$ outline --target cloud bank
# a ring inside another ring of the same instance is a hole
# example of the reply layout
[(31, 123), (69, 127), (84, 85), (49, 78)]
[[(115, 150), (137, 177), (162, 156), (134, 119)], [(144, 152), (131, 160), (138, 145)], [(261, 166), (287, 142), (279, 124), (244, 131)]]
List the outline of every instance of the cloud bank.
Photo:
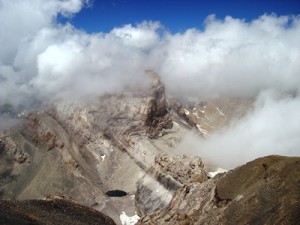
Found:
[(300, 36), (300, 16), (288, 16), (264, 15), (250, 22), (228, 16), (222, 21), (212, 15), (207, 17), (204, 30), (190, 29), (182, 33), (171, 34), (157, 22), (144, 22), (135, 26), (129, 24), (112, 30), (108, 33), (99, 33), (89, 34), (77, 29), (70, 24), (60, 24), (56, 21), (58, 16), (71, 16), (87, 5), (89, 1), (75, 0), (62, 1), (54, 0), (43, 2), (36, 0), (0, 0), (0, 43), (2, 47), (0, 54), (0, 85), (1, 102), (10, 101), (21, 102), (33, 97), (51, 99), (77, 97), (88, 95), (97, 95), (125, 86), (142, 77), (144, 69), (152, 69), (160, 73), (169, 90), (184, 95), (203, 96), (208, 97), (221, 95), (245, 97), (255, 96), (264, 89), (275, 89), (279, 91), (299, 91), (300, 75), (300, 68), (298, 64), (300, 56), (300, 47), (298, 43)]
[[(235, 157), (247, 160), (261, 155), (275, 153), (300, 155), (299, 144), (296, 138), (300, 131), (295, 124), (299, 124), (298, 114), (300, 106), (299, 96), (300, 84), (300, 15), (284, 16), (264, 15), (249, 22), (228, 16), (221, 20), (212, 15), (207, 17), (204, 30), (192, 28), (182, 33), (171, 34), (158, 22), (147, 21), (134, 26), (129, 24), (112, 29), (109, 33), (96, 33), (90, 34), (78, 29), (72, 25), (58, 23), (58, 16), (71, 17), (91, 3), (86, 0), (51, 0), (47, 1), (31, 0), (0, 0), (0, 105), (7, 103), (16, 104), (28, 104), (36, 100), (43, 101), (54, 101), (58, 99), (83, 99), (122, 89), (126, 86), (134, 86), (145, 79), (143, 71), (150, 68), (161, 74), (162, 79), (166, 84), (167, 90), (179, 96), (188, 96), (206, 98), (222, 96), (235, 97), (258, 97), (257, 108), (243, 120), (233, 125), (227, 132), (217, 134), (205, 141), (194, 141), (193, 149), (198, 149), (200, 155), (204, 152), (214, 152), (224, 158), (231, 158)], [(237, 165), (234, 161), (229, 160), (223, 166)], [(291, 97), (273, 97), (278, 95)], [(229, 150), (222, 149), (227, 145)]]
[(233, 122), (230, 127), (226, 129), (213, 134), (208, 139), (201, 139), (195, 133), (190, 133), (184, 137), (178, 148), (191, 154), (200, 155), (205, 161), (226, 169), (231, 169), (248, 161), (262, 156), (274, 154), (292, 156), (300, 156), (300, 141), (299, 137), (300, 131), (300, 117), (298, 116), (300, 108), (300, 97), (280, 96), (276, 93), (267, 91), (260, 94), (256, 102), (254, 110), (245, 117)]

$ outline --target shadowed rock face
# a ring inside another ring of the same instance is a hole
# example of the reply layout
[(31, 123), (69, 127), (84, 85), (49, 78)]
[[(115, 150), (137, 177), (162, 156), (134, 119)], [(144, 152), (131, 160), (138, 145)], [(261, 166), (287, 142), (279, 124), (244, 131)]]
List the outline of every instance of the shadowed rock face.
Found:
[(0, 201), (0, 224), (11, 225), (17, 225), (15, 224), (24, 225), (40, 225), (53, 224), (76, 225), (115, 225), (115, 222), (110, 218), (102, 213), (87, 207), (63, 200), (53, 200), (49, 201), (39, 200), (28, 200), (26, 201)]
[(157, 79), (157, 84), (152, 88), (151, 92), (152, 92), (150, 101), (149, 102), (147, 112), (147, 116), (145, 122), (146, 127), (148, 127), (147, 131), (148, 135), (152, 138), (157, 138), (159, 134), (159, 132), (163, 129), (168, 129), (172, 128), (172, 122), (169, 114), (168, 114), (166, 98), (164, 85), (158, 80)]
[(233, 224), (250, 224), (254, 225), (259, 224), (265, 224), (269, 225), (278, 224), (300, 224), (300, 191), (299, 187), (300, 181), (300, 157), (295, 157), (270, 156), (259, 158), (223, 175), (218, 175), (214, 178), (203, 183), (191, 183), (184, 186), (176, 192), (168, 207), (160, 212), (153, 216), (146, 216), (140, 220), (139, 224), (224, 224), (228, 225)]

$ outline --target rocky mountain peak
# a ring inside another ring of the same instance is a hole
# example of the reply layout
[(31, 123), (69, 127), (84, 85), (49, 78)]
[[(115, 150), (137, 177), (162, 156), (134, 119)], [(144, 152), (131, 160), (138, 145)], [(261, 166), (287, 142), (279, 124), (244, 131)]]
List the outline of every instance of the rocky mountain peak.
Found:
[[(147, 71), (151, 79), (149, 86), (138, 89), (128, 89), (121, 93), (111, 93), (86, 102), (57, 101), (41, 110), (22, 114), (23, 121), (0, 135), (0, 208), (9, 203), (12, 212), (17, 206), (24, 211), (25, 215), (32, 214), (35, 206), (44, 205), (46, 210), (54, 210), (51, 206), (53, 201), (63, 207), (66, 203), (71, 213), (76, 212), (77, 203), (92, 208), (92, 212), (85, 208), (81, 208), (94, 218), (96, 210), (109, 216), (119, 225), (131, 220), (141, 217), (139, 224), (299, 224), (299, 202), (294, 199), (299, 199), (299, 158), (272, 156), (261, 158), (228, 172), (210, 178), (202, 160), (199, 156), (189, 156), (177, 147), (184, 135), (192, 131), (202, 139), (207, 138), (212, 133), (225, 126), (237, 115), (243, 115), (251, 107), (252, 101), (217, 99), (182, 100), (170, 95), (157, 74), (151, 71)], [(62, 196), (57, 199), (47, 199), (52, 203), (42, 201), (45, 196)], [(0, 212), (0, 220), (10, 212)], [(46, 212), (37, 210), (37, 218)], [(39, 199), (38, 202), (24, 201), (29, 199)], [(106, 224), (114, 224), (109, 218)], [(26, 211), (27, 206), (33, 210)], [(15, 199), (19, 202), (10, 202)]]
[(168, 112), (168, 107), (166, 98), (165, 87), (163, 83), (158, 80), (157, 80), (150, 90), (149, 92), (150, 94), (150, 98), (148, 102), (146, 119), (145, 122), (146, 127), (148, 127), (147, 132), (151, 138), (154, 138), (158, 136), (160, 132), (164, 129), (168, 129), (172, 128), (172, 121), (170, 116)]

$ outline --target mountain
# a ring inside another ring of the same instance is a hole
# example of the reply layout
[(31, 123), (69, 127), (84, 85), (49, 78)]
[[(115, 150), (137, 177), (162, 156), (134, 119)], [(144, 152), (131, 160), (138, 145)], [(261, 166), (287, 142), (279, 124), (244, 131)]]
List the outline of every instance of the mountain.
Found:
[[(157, 74), (147, 71), (153, 81), (136, 89), (129, 88), (123, 92), (110, 93), (96, 99), (80, 102), (60, 101), (44, 106), (42, 110), (21, 113), (22, 120), (8, 130), (0, 134), (0, 188), (1, 204), (11, 204), (13, 209), (20, 206), (46, 204), (43, 199), (54, 201), (58, 198), (63, 198), (64, 204), (78, 204), (91, 208), (111, 217), (117, 224), (128, 223), (141, 217), (139, 224), (217, 224), (240, 224), (253, 221), (259, 224), (281, 224), (278, 222), (298, 222), (296, 212), (299, 208), (299, 204), (295, 199), (299, 198), (299, 158), (289, 158), (273, 156), (257, 160), (227, 173), (211, 178), (207, 170), (213, 167), (205, 165), (200, 157), (184, 155), (176, 147), (184, 135), (193, 130), (201, 139), (220, 129), (226, 129), (232, 119), (245, 115), (252, 106), (253, 100), (229, 99), (224, 98), (205, 100), (178, 99), (166, 93), (164, 85)], [(239, 217), (247, 212), (244, 221)], [(291, 179), (284, 174), (293, 174)], [(230, 218), (238, 212), (242, 214)], [(44, 213), (37, 210), (38, 216)], [(251, 211), (262, 214), (250, 214)], [(272, 186), (282, 188), (277, 190)], [(54, 212), (50, 217), (56, 217)], [(260, 205), (257, 209), (255, 203)], [(260, 161), (265, 159), (266, 163)], [(279, 215), (279, 219), (274, 218)]]

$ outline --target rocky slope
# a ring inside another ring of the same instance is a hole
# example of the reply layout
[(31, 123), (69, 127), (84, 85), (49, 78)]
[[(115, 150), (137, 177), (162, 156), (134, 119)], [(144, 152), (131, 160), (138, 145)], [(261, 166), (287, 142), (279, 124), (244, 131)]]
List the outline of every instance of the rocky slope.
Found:
[(54, 200), (37, 200), (15, 201), (0, 201), (0, 224), (11, 225), (21, 224), (40, 225), (60, 224), (69, 225), (115, 225), (114, 221), (107, 216), (97, 211), (90, 208), (79, 205), (65, 200), (56, 199)]
[[(226, 127), (232, 119), (244, 115), (251, 107), (252, 101), (220, 99), (192, 101), (179, 99), (166, 95), (164, 86), (157, 74), (151, 73), (153, 81), (150, 85), (120, 93), (108, 94), (95, 100), (82, 103), (59, 101), (48, 106), (39, 112), (28, 112), (20, 114), (23, 121), (0, 135), (0, 197), (4, 200), (21, 200), (50, 198), (62, 196), (69, 201), (90, 207), (109, 216), (118, 224), (124, 224), (130, 220), (138, 218), (137, 214), (142, 217), (139, 224), (242, 224), (253, 220), (267, 224), (267, 219), (259, 215), (260, 220), (250, 213), (257, 202), (269, 212), (256, 207), (266, 214), (270, 212), (281, 213), (282, 208), (267, 208), (276, 203), (285, 209), (291, 207), (286, 214), (278, 214), (293, 223), (295, 216), (293, 212), (298, 209), (298, 202), (287, 203), (300, 196), (297, 191), (289, 191), (297, 184), (299, 176), (298, 158), (288, 158), (274, 157), (266, 158), (266, 167), (258, 160), (241, 167), (225, 175), (217, 175), (214, 179), (210, 178), (200, 157), (194, 157), (177, 154), (176, 145), (184, 135), (192, 129), (203, 139), (216, 130)], [(294, 165), (295, 180), (285, 180), (284, 169), (290, 171)], [(281, 190), (270, 189), (265, 180), (271, 180), (275, 185), (288, 184)], [(229, 214), (237, 212), (247, 215), (243, 221), (239, 215), (230, 217)], [(271, 196), (277, 196), (278, 201), (270, 201)], [(292, 194), (284, 196), (285, 191)], [(269, 221), (279, 224), (277, 220)], [(28, 204), (19, 201), (17, 204)], [(267, 196), (266, 200), (262, 195)]]
[[(24, 121), (0, 136), (1, 172), (1, 199), (16, 199), (20, 200), (41, 198), (46, 195), (64, 195), (79, 203), (96, 209), (107, 214), (120, 224), (120, 216), (123, 211), (130, 216), (134, 215), (137, 211), (135, 197), (138, 180), (141, 184), (145, 180), (152, 180), (151, 184), (162, 185), (164, 191), (170, 196), (167, 200), (157, 199), (163, 207), (167, 205), (175, 189), (168, 187), (168, 183), (164, 184), (156, 179), (156, 174), (164, 175), (155, 166), (155, 156), (163, 152), (170, 155), (172, 147), (181, 136), (190, 129), (187, 125), (183, 126), (174, 123), (169, 112), (164, 86), (157, 78), (146, 90), (129, 90), (125, 93), (108, 95), (102, 97), (95, 101), (82, 104), (61, 101), (49, 106), (45, 110), (38, 113), (34, 112), (25, 113), (23, 117)], [(106, 191), (121, 190), (128, 194), (123, 197), (108, 197)], [(176, 183), (176, 179), (170, 176), (169, 180)]]
[(175, 194), (168, 207), (151, 216), (147, 215), (140, 220), (138, 224), (224, 224), (268, 224), (300, 224), (300, 204), (299, 200), (300, 192), (299, 186), (300, 182), (300, 157), (267, 156), (250, 162), (225, 174), (219, 175), (205, 182), (192, 182), (179, 189)]

